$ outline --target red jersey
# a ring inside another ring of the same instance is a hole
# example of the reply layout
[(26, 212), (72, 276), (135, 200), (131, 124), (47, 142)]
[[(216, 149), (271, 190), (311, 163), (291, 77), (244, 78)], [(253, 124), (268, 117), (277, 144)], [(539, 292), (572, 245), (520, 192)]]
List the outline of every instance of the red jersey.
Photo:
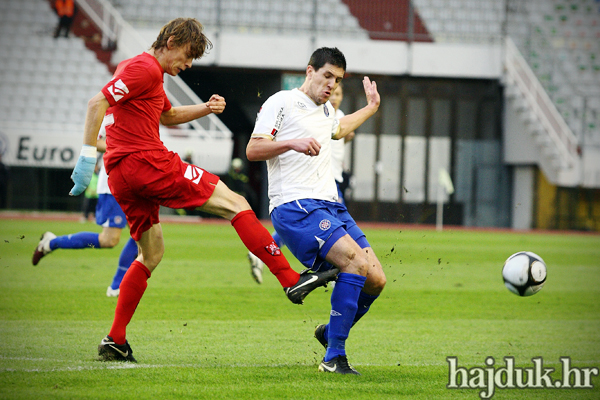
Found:
[(168, 151), (160, 139), (159, 130), (160, 117), (163, 112), (168, 111), (172, 107), (164, 91), (163, 84), (164, 71), (156, 58), (148, 53), (144, 53), (120, 63), (112, 79), (102, 90), (110, 105), (106, 113), (106, 141), (107, 149), (104, 156), (105, 167), (108, 173), (124, 157), (132, 153), (147, 150), (161, 150)]

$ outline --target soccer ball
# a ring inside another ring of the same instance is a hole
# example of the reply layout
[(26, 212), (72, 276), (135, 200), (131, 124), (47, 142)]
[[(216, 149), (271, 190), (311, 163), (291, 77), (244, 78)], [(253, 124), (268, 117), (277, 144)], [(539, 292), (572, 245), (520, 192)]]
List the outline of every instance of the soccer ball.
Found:
[(502, 272), (503, 279), (506, 287), (515, 294), (521, 296), (530, 296), (541, 290), (546, 280), (547, 271), (545, 263), (541, 257), (536, 254), (531, 252), (524, 251), (513, 254), (505, 261)]

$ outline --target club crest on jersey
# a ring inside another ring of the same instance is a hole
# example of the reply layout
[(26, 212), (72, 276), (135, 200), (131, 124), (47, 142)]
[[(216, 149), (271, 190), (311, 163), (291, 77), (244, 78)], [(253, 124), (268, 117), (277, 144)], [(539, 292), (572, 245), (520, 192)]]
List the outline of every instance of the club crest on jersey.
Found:
[(326, 117), (329, 117), (329, 111), (327, 106), (325, 104), (324, 107), (324, 113)]
[(331, 226), (331, 222), (329, 220), (325, 219), (319, 223), (319, 228), (324, 231), (328, 230)]
[(189, 164), (188, 164), (186, 168), (186, 170), (184, 174), (184, 177), (189, 180), (196, 184), (198, 184), (200, 181), (204, 171), (200, 168), (196, 166)]
[(267, 246), (265, 246), (265, 250), (274, 256), (278, 256), (282, 254), (280, 249), (275, 242), (273, 242)]
[(297, 105), (298, 107), (302, 109), (306, 109), (307, 108), (306, 104), (303, 103), (299, 101), (298, 100)]

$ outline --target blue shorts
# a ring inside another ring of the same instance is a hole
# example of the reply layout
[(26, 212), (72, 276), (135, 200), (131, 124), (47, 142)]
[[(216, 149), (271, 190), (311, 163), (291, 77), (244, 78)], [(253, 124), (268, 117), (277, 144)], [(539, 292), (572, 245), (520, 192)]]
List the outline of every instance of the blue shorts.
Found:
[(112, 194), (99, 194), (99, 196), (96, 208), (96, 224), (104, 227), (119, 228), (124, 229), (127, 225), (126, 217), (120, 206)]
[(303, 265), (315, 271), (331, 269), (332, 265), (325, 261), (325, 257), (335, 242), (340, 238), (348, 234), (354, 239), (361, 248), (371, 247), (364, 235), (343, 204), (320, 200), (302, 199), (286, 203), (275, 208), (271, 214), (271, 220), (276, 230), (292, 253)]

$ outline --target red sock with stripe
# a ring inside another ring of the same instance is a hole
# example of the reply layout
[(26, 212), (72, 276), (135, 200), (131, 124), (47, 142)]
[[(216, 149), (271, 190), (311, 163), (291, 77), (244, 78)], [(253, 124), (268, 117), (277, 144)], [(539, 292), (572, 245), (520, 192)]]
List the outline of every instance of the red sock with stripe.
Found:
[(300, 275), (290, 267), (289, 263), (265, 227), (260, 222), (252, 210), (247, 210), (239, 213), (231, 220), (231, 224), (235, 229), (242, 241), (249, 250), (266, 264), (269, 269), (276, 277), (284, 288), (292, 286), (298, 282)]
[(115, 317), (109, 335), (117, 344), (124, 344), (126, 341), (126, 327), (130, 321), (147, 287), (147, 281), (151, 275), (150, 271), (140, 262), (135, 260), (129, 268), (120, 285), (120, 291), (115, 312)]

